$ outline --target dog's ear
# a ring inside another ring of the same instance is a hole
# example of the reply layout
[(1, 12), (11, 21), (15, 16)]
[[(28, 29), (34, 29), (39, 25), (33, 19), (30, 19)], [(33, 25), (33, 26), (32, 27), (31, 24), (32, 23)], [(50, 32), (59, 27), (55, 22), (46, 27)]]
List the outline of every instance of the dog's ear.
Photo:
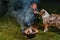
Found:
[(45, 14), (45, 11), (40, 11), (40, 13)]
[(44, 15), (45, 13), (45, 11), (40, 11), (40, 15)]
[(45, 14), (45, 11), (42, 11), (43, 14)]

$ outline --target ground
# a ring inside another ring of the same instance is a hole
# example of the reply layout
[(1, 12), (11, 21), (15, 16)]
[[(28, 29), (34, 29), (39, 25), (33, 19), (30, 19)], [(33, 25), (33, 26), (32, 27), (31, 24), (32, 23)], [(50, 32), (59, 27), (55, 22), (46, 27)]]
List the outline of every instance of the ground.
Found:
[(0, 40), (60, 40), (60, 34), (56, 33), (58, 32), (49, 31), (44, 33), (42, 29), (39, 29), (39, 33), (37, 33), (35, 37), (31, 39), (28, 39), (23, 35), (22, 34), (20, 31), (20, 27), (17, 22), (12, 19), (8, 17), (0, 17)]

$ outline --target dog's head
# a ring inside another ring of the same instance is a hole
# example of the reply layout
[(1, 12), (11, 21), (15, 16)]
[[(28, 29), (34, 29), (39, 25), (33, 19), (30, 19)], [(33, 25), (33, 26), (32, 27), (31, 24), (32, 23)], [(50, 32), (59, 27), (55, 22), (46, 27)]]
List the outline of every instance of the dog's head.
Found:
[(44, 15), (45, 14), (45, 10), (43, 8), (40, 12), (40, 16)]

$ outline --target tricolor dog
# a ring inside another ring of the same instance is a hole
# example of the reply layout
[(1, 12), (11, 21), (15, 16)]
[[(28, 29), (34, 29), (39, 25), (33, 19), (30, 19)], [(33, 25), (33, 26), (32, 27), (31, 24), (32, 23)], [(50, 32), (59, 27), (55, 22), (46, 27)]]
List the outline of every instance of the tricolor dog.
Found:
[(51, 15), (44, 9), (43, 8), (40, 12), (41, 17), (42, 16), (44, 27), (44, 32), (48, 31), (48, 27), (51, 26), (53, 26), (59, 29), (60, 29), (60, 15), (55, 14), (51, 14)]

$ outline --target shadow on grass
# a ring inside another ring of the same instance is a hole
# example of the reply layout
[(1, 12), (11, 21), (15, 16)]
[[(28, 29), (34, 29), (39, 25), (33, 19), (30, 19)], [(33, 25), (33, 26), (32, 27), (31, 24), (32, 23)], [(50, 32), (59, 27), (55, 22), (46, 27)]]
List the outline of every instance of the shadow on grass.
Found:
[(49, 31), (56, 32), (54, 33), (60, 34), (60, 30), (54, 27), (50, 27), (49, 30)]
[(28, 34), (30, 35), (26, 35), (28, 39), (30, 39), (34, 38), (36, 34)]
[[(60, 29), (59, 29), (55, 27), (52, 27), (52, 26), (48, 28), (48, 31), (56, 33), (60, 35)], [(38, 28), (41, 29), (43, 31), (45, 29), (43, 28), (45, 27), (41, 26)]]

